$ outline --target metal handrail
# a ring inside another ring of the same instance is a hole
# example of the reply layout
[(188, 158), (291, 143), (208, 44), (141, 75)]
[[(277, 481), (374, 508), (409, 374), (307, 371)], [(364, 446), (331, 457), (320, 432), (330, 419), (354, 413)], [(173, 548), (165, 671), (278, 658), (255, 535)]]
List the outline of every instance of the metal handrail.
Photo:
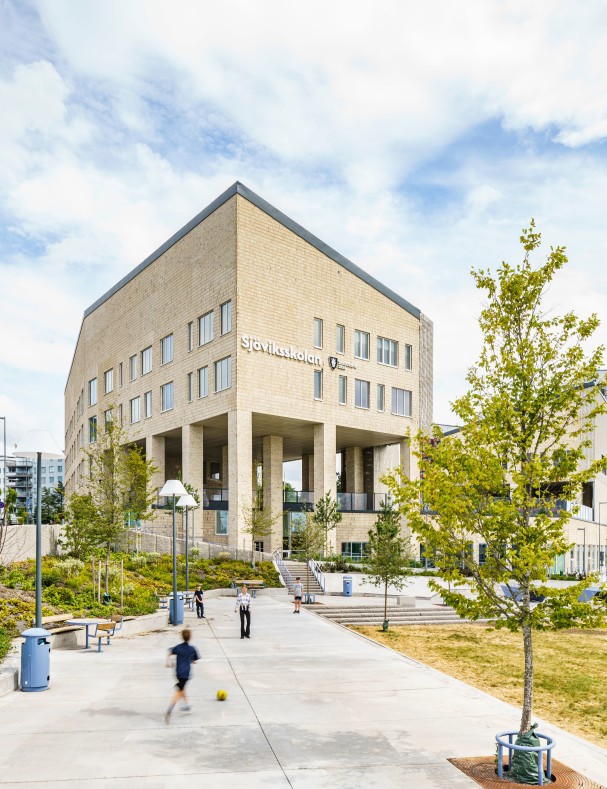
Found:
[(274, 556), (274, 560), (277, 567), (284, 580), (290, 594), (292, 592), (294, 583), (291, 574), (284, 563), (280, 550), (276, 549)]
[(326, 592), (326, 584), (325, 580), (324, 575), (320, 569), (319, 564), (313, 559), (308, 560), (308, 566), (321, 589), (324, 595)]

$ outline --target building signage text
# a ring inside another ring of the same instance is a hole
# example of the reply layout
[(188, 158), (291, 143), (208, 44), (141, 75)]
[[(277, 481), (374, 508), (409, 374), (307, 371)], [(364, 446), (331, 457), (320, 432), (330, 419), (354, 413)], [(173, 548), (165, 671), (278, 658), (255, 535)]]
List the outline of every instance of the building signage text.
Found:
[(246, 335), (241, 335), (241, 346), (250, 353), (254, 351), (266, 353), (284, 358), (307, 363), (318, 366), (323, 366), (322, 358), (318, 355), (309, 353), (307, 350), (299, 350), (291, 346), (283, 346), (269, 340), (262, 340), (259, 338)]

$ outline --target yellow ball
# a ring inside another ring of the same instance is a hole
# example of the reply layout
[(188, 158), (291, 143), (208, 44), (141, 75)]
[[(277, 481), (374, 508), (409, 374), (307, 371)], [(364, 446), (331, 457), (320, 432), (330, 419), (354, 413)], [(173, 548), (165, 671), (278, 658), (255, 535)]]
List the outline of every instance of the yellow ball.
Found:
[(219, 701), (223, 701), (227, 699), (227, 695), (228, 695), (226, 690), (221, 689), (217, 691), (217, 698)]

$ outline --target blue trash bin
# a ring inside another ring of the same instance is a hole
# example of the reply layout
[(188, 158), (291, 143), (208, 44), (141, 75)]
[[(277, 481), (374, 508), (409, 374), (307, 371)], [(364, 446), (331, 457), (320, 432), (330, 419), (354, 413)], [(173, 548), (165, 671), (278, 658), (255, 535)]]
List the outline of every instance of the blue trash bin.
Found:
[(178, 592), (177, 596), (176, 607), (174, 597), (172, 595), (170, 599), (170, 623), (173, 625), (181, 625), (184, 621), (184, 595)]
[(48, 689), (50, 674), (50, 632), (42, 628), (32, 628), (22, 632), (21, 636), (25, 639), (21, 651), (21, 690), (27, 692), (39, 692)]
[(348, 596), (346, 597), (352, 596), (352, 576), (343, 576), (343, 596)]

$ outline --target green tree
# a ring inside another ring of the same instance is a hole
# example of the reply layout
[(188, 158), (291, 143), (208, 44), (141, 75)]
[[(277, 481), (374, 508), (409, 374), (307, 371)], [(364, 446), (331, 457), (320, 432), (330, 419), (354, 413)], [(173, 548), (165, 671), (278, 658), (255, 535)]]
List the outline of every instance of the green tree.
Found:
[(58, 482), (55, 488), (55, 503), (57, 519), (57, 522), (60, 522), (64, 519), (65, 515), (64, 507), (65, 503), (65, 490), (64, 486), (62, 482)]
[[(43, 487), (41, 495), (41, 513), (42, 523), (52, 524), (60, 522), (63, 517), (64, 512), (63, 507), (63, 490), (52, 489), (47, 487)], [(36, 515), (36, 508), (34, 508), (34, 518)]]
[(90, 494), (81, 494), (75, 493), (70, 497), (66, 512), (66, 519), (59, 542), (61, 546), (65, 551), (78, 558), (83, 559), (91, 555), (101, 544), (100, 530), (98, 524), (99, 514)]
[(275, 525), (283, 513), (272, 514), (268, 508), (264, 508), (262, 477), (262, 467), (260, 461), (254, 461), (253, 468), (254, 491), (252, 497), (252, 504), (243, 506), (243, 522), (242, 533), (251, 535), (251, 542), (252, 566), (255, 567), (255, 542), (272, 534)]
[(373, 528), (368, 533), (369, 540), (367, 548), (369, 555), (365, 563), (368, 571), (367, 580), (376, 586), (384, 586), (384, 630), (388, 630), (387, 609), (387, 598), (389, 584), (398, 589), (403, 587), (406, 577), (410, 572), (410, 564), (413, 557), (413, 550), (410, 540), (401, 534), (401, 518), (400, 513), (385, 502), (381, 502), (379, 514)]
[(97, 512), (96, 524), (99, 542), (105, 546), (106, 561), (105, 584), (105, 592), (108, 593), (109, 575), (109, 562), (111, 545), (120, 539), (128, 526), (128, 514), (136, 511), (140, 518), (147, 514), (146, 505), (150, 505), (156, 492), (151, 483), (154, 470), (153, 462), (145, 460), (139, 448), (129, 444), (129, 438), (119, 423), (113, 419), (106, 423), (105, 432), (97, 432), (96, 441), (86, 451), (89, 463), (90, 474), (86, 487)]
[(8, 537), (8, 527), (10, 526), (12, 516), (15, 515), (17, 500), (17, 494), (16, 489), (7, 487), (5, 494), (2, 498), (5, 505), (0, 512), (0, 557), (2, 556)]
[[(463, 617), (493, 619), (496, 627), (522, 632), (524, 651), (524, 688), (520, 733), (529, 729), (533, 705), (533, 630), (594, 626), (604, 619), (604, 609), (598, 604), (578, 603), (578, 595), (592, 582), (591, 578), (564, 590), (546, 586), (547, 575), (555, 559), (571, 548), (564, 532), (572, 513), (556, 507), (558, 498), (576, 502), (584, 484), (606, 469), (607, 460), (589, 460), (590, 437), (596, 418), (606, 411), (597, 386), (587, 386), (598, 380), (603, 348), (584, 350), (599, 324), (596, 314), (582, 320), (574, 314), (550, 315), (543, 301), (548, 284), (567, 261), (563, 247), (553, 248), (544, 263), (534, 268), (529, 256), (541, 243), (533, 222), (520, 236), (525, 255), (519, 265), (501, 264), (495, 275), (481, 270), (472, 272), (477, 286), (488, 295), (479, 322), (484, 341), (479, 360), (467, 375), (469, 389), (452, 406), (462, 425), (457, 438), (439, 440), (439, 431), (432, 437), (419, 433), (414, 444), (422, 479), (410, 480), (399, 470), (389, 476), (390, 487), (410, 527), (433, 557), (442, 580), (458, 582), (466, 576), (474, 594), (466, 596), (453, 589), (441, 590), (442, 598)], [(481, 566), (468, 548), (475, 535), (486, 545), (486, 561)], [(544, 601), (532, 607), (533, 595), (545, 595)], [(499, 584), (508, 586), (508, 595), (501, 594)]]
[(342, 514), (338, 509), (337, 501), (331, 497), (331, 492), (326, 492), (326, 494), (316, 502), (312, 519), (322, 530), (323, 534), (323, 550), (325, 554), (328, 552), (328, 546), (329, 532), (336, 528), (337, 524), (341, 522), (342, 518)]

